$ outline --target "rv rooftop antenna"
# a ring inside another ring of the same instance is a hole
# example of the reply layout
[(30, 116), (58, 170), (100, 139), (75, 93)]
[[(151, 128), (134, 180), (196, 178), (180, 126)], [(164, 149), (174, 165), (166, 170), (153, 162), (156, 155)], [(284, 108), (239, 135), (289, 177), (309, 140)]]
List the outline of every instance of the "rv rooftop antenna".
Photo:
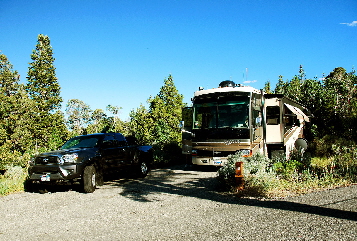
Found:
[(248, 81), (248, 68), (246, 68), (246, 84)]

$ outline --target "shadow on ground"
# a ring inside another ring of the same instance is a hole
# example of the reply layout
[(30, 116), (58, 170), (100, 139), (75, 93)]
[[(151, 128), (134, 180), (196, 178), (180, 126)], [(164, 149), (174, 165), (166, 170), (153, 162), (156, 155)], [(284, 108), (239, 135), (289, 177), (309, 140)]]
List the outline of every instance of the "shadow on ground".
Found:
[[(120, 195), (139, 202), (147, 202), (158, 201), (153, 196), (166, 193), (182, 196), (186, 196), (209, 200), (217, 202), (241, 205), (262, 207), (267, 208), (312, 214), (329, 217), (357, 221), (357, 212), (334, 209), (322, 206), (316, 206), (283, 200), (270, 199), (266, 200), (246, 198), (240, 198), (234, 195), (218, 191), (218, 184), (215, 177), (201, 178), (198, 172), (211, 172), (216, 170), (205, 169), (190, 171), (185, 171), (184, 166), (176, 166), (171, 168), (153, 170), (151, 174), (146, 178), (138, 179), (123, 178), (123, 179), (106, 182), (106, 185), (116, 186), (120, 186), (123, 190)], [(357, 200), (357, 195), (354, 198), (346, 199), (341, 198), (336, 202), (333, 203)]]

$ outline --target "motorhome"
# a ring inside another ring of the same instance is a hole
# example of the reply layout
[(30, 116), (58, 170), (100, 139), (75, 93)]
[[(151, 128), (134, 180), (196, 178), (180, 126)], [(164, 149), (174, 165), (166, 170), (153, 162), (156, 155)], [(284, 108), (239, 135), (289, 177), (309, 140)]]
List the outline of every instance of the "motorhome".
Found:
[(303, 132), (305, 123), (310, 121), (305, 108), (294, 101), (278, 94), (267, 94), (260, 90), (247, 86), (238, 85), (231, 81), (224, 81), (220, 83), (218, 88), (208, 89), (206, 90), (202, 88), (195, 92), (192, 101), (192, 107), (188, 107), (183, 110), (182, 133), (182, 151), (192, 160), (192, 164), (197, 165), (201, 165), (222, 166), (227, 161), (227, 157), (240, 151), (243, 156), (250, 156), (259, 152), (271, 158), (275, 155), (284, 153), (288, 159), (293, 148), (306, 149), (307, 147)]

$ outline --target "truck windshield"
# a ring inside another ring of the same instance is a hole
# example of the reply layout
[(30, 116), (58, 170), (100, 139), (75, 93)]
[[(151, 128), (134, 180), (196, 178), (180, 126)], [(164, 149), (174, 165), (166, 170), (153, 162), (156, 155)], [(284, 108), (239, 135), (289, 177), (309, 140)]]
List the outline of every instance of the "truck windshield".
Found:
[(102, 138), (99, 136), (77, 136), (79, 137), (75, 137), (67, 141), (61, 148), (62, 149), (66, 149), (83, 148), (92, 148), (96, 146)]
[(194, 104), (194, 129), (220, 128), (247, 128), (249, 121), (249, 97), (245, 97), (244, 99), (240, 100), (220, 102), (214, 102)]

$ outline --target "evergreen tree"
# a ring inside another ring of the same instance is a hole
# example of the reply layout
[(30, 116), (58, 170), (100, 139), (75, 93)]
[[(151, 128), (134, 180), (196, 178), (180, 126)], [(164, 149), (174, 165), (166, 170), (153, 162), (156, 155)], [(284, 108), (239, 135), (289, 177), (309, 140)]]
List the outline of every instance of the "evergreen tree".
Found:
[(296, 74), (292, 80), (285, 85), (284, 92), (285, 96), (289, 97), (290, 98), (295, 100), (295, 101), (300, 103), (301, 102), (301, 98), (300, 93), (301, 95), (301, 90), (302, 82), (300, 78)]
[(340, 135), (342, 132), (345, 137), (357, 140), (355, 124), (356, 126), (356, 98), (355, 100), (356, 92), (356, 76), (353, 72), (347, 73), (345, 69), (341, 67), (338, 67), (333, 70), (324, 80), (325, 105), (327, 110), (329, 114), (329, 120), (328, 122), (330, 127), (329, 130), (331, 134)]
[(14, 114), (14, 108), (13, 108), (16, 103), (16, 96), (18, 89), (18, 76), (17, 72), (13, 70), (13, 66), (12, 65), (4, 54), (0, 53), (0, 169), (2, 169), (4, 165), (10, 162), (9, 158), (10, 154), (14, 151), (12, 147), (11, 139), (10, 139), (15, 125), (15, 121), (13, 120)]
[(1, 91), (0, 94), (3, 96), (7, 96), (7, 97), (15, 95), (17, 92), (19, 84), (19, 77), (18, 72), (13, 70), (13, 66), (12, 65), (4, 54), (0, 52), (0, 87)]
[(159, 94), (153, 98), (149, 98), (149, 111), (154, 122), (153, 135), (155, 137), (155, 141), (162, 144), (175, 143), (180, 143), (181, 139), (181, 134), (179, 124), (182, 114), (183, 102), (182, 104), (183, 97), (178, 91), (175, 86), (174, 81), (170, 74), (169, 77), (164, 80), (164, 84), (161, 88)]
[(357, 94), (357, 79), (354, 71), (347, 73), (345, 69), (341, 67), (335, 68), (330, 74), (323, 78), (323, 82), (318, 81), (317, 78), (313, 79), (306, 79), (302, 66), (300, 66), (299, 75), (297, 75), (291, 80), (284, 83), (281, 76), (274, 92), (276, 93), (281, 93), (306, 107), (313, 115), (312, 121), (313, 137), (320, 138), (326, 135), (340, 136), (344, 136), (350, 139), (357, 139), (357, 132), (355, 127), (357, 124), (357, 102), (356, 98)]
[(26, 118), (30, 112), (31, 114), (34, 106), (28, 97), (23, 85), (19, 83), (19, 76), (17, 72), (13, 70), (13, 67), (5, 55), (1, 53), (0, 56), (0, 170), (7, 164), (24, 166), (28, 160), (32, 147), (33, 149), (32, 135), (29, 127), (31, 122), (31, 118)]
[(53, 52), (49, 37), (41, 34), (38, 37), (36, 48), (32, 53), (31, 56), (32, 61), (29, 68), (28, 75), (27, 80), (28, 78), (27, 91), (30, 96), (35, 102), (39, 108), (39, 112), (45, 112), (47, 113), (58, 109), (61, 107), (62, 99), (60, 96), (60, 86), (57, 80), (55, 73), (54, 61)]
[(299, 70), (299, 76), (298, 76), (301, 82), (302, 82), (306, 79), (305, 78), (306, 75), (302, 65), (300, 65)]
[(157, 160), (167, 162), (176, 161), (175, 158), (179, 158), (181, 151), (180, 147), (181, 139), (181, 132), (179, 127), (179, 123), (182, 117), (183, 97), (176, 88), (171, 74), (167, 79), (164, 80), (164, 84), (157, 95), (148, 99), (149, 109), (147, 110), (142, 104), (137, 110), (130, 113), (131, 121), (130, 119), (129, 127), (132, 134), (138, 139), (139, 143), (144, 143), (153, 145), (155, 150), (155, 155)]
[(179, 159), (181, 151), (180, 147), (181, 139), (181, 132), (179, 127), (179, 123), (182, 119), (183, 97), (177, 90), (171, 75), (164, 80), (164, 84), (160, 89), (159, 94), (148, 100), (149, 104), (149, 111), (153, 125), (151, 129), (151, 136), (157, 152), (157, 159), (166, 162), (171, 162), (178, 161), (177, 158)]
[(263, 91), (268, 94), (272, 94), (270, 81), (266, 81), (268, 82), (265, 82), (265, 87), (264, 85)]
[(274, 91), (275, 94), (284, 94), (285, 90), (284, 87), (285, 89), (285, 82), (283, 80), (283, 76), (281, 75), (279, 75), (279, 78)]
[(136, 110), (132, 110), (129, 115), (130, 117), (129, 127), (130, 135), (134, 136), (137, 140), (139, 144), (152, 144), (155, 142), (154, 141), (151, 134), (153, 125), (154, 125), (153, 120), (149, 112), (145, 107), (145, 106), (141, 104)]
[(62, 99), (60, 96), (60, 86), (57, 80), (55, 72), (53, 52), (49, 37), (41, 34), (38, 37), (37, 44), (31, 55), (32, 62), (30, 64), (27, 77), (28, 81), (26, 88), (30, 98), (35, 103), (35, 110), (30, 118), (34, 121), (31, 127), (31, 131), (36, 144), (36, 148), (40, 151), (45, 151), (63, 142), (67, 137), (66, 129), (64, 123), (63, 114), (58, 110), (61, 106)]

